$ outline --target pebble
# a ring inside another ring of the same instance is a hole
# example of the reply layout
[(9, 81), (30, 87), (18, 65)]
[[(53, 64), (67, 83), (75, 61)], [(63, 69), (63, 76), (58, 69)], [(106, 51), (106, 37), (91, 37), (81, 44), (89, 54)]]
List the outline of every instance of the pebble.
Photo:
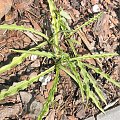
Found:
[(100, 12), (100, 8), (99, 5), (95, 4), (92, 8), (93, 13), (95, 13)]
[(33, 61), (37, 59), (37, 55), (31, 55), (30, 57), (30, 61), (31, 60)]
[(52, 79), (51, 75), (47, 75), (49, 76), (43, 77), (43, 76), (39, 78), (39, 81), (42, 82), (42, 86), (47, 85), (48, 82)]

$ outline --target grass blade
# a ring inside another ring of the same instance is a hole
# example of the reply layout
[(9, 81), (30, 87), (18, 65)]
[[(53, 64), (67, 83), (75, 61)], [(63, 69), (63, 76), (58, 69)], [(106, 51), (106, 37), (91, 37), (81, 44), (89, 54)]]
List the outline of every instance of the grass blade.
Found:
[(32, 28), (28, 28), (23, 26), (19, 26), (15, 24), (10, 25), (4, 24), (2, 25), (0, 25), (0, 29), (14, 30), (24, 31), (28, 31), (36, 34), (39, 35), (48, 40), (49, 38), (44, 34), (40, 32), (35, 30)]
[(38, 79), (39, 78), (42, 76), (43, 76), (49, 73), (54, 70), (55, 66), (52, 66), (52, 67), (43, 72), (42, 72), (38, 75), (35, 77), (28, 80), (26, 80), (19, 82), (14, 85), (13, 85), (10, 87), (8, 88), (10, 89), (0, 92), (0, 100), (4, 99), (5, 97), (13, 95), (17, 93), (18, 91), (23, 90), (33, 83), (34, 81), (35, 83)]
[(91, 18), (86, 22), (82, 25), (77, 27), (73, 32), (72, 34), (73, 34), (79, 30), (80, 29), (90, 24), (95, 21), (101, 16), (102, 16), (103, 12), (98, 13), (96, 16), (95, 16), (92, 18)]
[(56, 72), (55, 79), (54, 79), (52, 88), (49, 93), (48, 97), (46, 101), (40, 114), (39, 115), (37, 120), (42, 120), (42, 118), (45, 114), (46, 113), (48, 112), (49, 108), (49, 106), (54, 99), (54, 95), (57, 90), (57, 86), (59, 79), (59, 69), (57, 65), (56, 68)]
[(52, 58), (56, 56), (52, 53), (50, 52), (41, 51), (43, 52), (37, 51), (32, 51), (20, 50), (16, 50), (12, 49), (12, 51), (20, 53), (24, 53), (28, 54), (37, 55), (41, 57), (45, 57)]
[[(57, 16), (57, 13), (55, 13), (57, 10), (53, 0), (47, 0), (49, 5), (51, 15), (52, 19), (52, 25), (54, 32), (54, 43), (57, 47), (58, 46), (59, 40), (59, 34), (60, 26), (59, 22), (60, 18), (58, 14)], [(57, 55), (58, 53), (58, 48), (57, 50), (55, 46), (54, 48), (54, 52), (55, 51)]]
[(80, 56), (78, 57), (70, 58), (70, 61), (79, 60), (92, 59), (90, 58), (96, 59), (100, 58), (111, 57), (119, 55), (116, 53), (105, 53), (101, 54), (87, 55)]
[(81, 75), (82, 75), (85, 88), (86, 97), (87, 99), (87, 104), (89, 99), (90, 95), (89, 97), (90, 93), (90, 89), (89, 82), (90, 84), (87, 74), (87, 72), (84, 68), (82, 62), (78, 62), (78, 67), (79, 65)]
[(84, 101), (84, 90), (82, 81), (78, 73), (75, 69), (73, 65), (69, 64), (69, 68), (70, 66), (72, 73), (73, 71), (73, 74), (68, 70), (64, 67), (62, 66), (60, 66), (60, 70), (61, 69), (66, 72), (69, 76), (71, 76), (73, 79), (78, 85), (80, 89), (82, 97), (83, 103)]
[(110, 82), (116, 86), (120, 88), (120, 83), (118, 82), (117, 82), (111, 78), (110, 77), (108, 74), (106, 74), (99, 69), (100, 68), (95, 68), (95, 67), (89, 64), (84, 63), (84, 65), (88, 67), (89, 68), (93, 69), (96, 73), (100, 74), (101, 76), (105, 78)]
[(90, 97), (92, 100), (94, 104), (95, 102), (95, 104), (98, 108), (98, 109), (104, 113), (105, 113), (103, 109), (100, 104), (100, 103), (97, 98), (94, 94), (93, 91), (90, 91)]
[[(8, 64), (3, 66), (3, 67), (0, 68), (0, 74), (18, 65), (19, 64), (21, 64), (25, 59), (26, 58), (30, 55), (29, 54), (23, 53), (22, 55), (18, 57), (14, 57), (11, 63)], [(42, 47), (43, 45), (44, 47), (47, 43), (48, 42), (44, 42), (35, 47), (30, 49), (29, 51), (36, 50)]]
[(91, 75), (87, 73), (87, 75), (91, 83), (92, 83), (95, 90), (95, 91), (101, 100), (106, 104), (107, 104), (105, 98), (102, 93), (102, 92), (98, 86), (96, 81)]

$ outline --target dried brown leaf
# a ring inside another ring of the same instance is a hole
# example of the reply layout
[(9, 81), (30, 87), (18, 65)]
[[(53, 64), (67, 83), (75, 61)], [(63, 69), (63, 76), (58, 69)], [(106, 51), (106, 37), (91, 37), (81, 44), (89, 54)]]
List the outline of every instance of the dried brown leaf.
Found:
[(5, 15), (8, 13), (11, 8), (12, 4), (12, 0), (0, 0), (0, 19)]

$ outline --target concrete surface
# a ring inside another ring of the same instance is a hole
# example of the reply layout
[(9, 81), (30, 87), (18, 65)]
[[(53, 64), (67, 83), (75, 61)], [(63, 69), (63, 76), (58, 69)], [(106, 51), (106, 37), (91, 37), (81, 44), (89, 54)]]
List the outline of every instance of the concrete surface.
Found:
[(85, 119), (86, 120), (120, 120), (120, 106), (117, 107), (110, 110), (105, 111), (105, 114), (101, 113), (99, 115), (98, 114), (96, 118), (92, 117)]

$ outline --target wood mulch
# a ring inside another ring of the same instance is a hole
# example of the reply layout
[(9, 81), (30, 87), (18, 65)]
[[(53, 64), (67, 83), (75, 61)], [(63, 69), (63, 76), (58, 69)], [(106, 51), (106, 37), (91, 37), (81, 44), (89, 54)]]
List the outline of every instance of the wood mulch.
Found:
[[(78, 53), (83, 55), (84, 54), (90, 53), (90, 54), (107, 52), (111, 53), (116, 52), (120, 54), (120, 0), (58, 0), (54, 0), (56, 5), (58, 9), (62, 8), (70, 15), (72, 19), (67, 21), (71, 28), (75, 28), (79, 25), (81, 25), (86, 21), (98, 13), (98, 12), (103, 11), (104, 13), (100, 19), (92, 24), (84, 28), (77, 33), (79, 34), (74, 36), (79, 41), (81, 45), (76, 46)], [(18, 25), (22, 25), (33, 28), (46, 34), (51, 37), (50, 13), (47, 1), (48, 0), (0, 0), (0, 24), (11, 24), (15, 23)], [(54, 105), (50, 107), (49, 112), (44, 118), (44, 120), (79, 120), (84, 119), (90, 116), (98, 113), (99, 111), (94, 105), (89, 102), (86, 108), (86, 101), (84, 104), (82, 101), (79, 89), (77, 85), (72, 81), (70, 77), (66, 75), (63, 71), (60, 72), (61, 78), (58, 85), (58, 90), (55, 96), (55, 101)], [(42, 108), (45, 101), (52, 86), (53, 82), (52, 79), (47, 85), (43, 85), (39, 82), (35, 83), (25, 90), (19, 92), (19, 94), (9, 97), (4, 100), (0, 101), (0, 120), (34, 120), (37, 118), (38, 114)], [(7, 30), (0, 30), (0, 67), (1, 67), (11, 62), (11, 61), (15, 56), (19, 56), (20, 54), (11, 51), (10, 49), (22, 49), (27, 50), (35, 46), (40, 43), (44, 39), (39, 36), (37, 36), (28, 32), (13, 31)], [(0, 75), (0, 89), (1, 91), (18, 82), (29, 79), (38, 74), (42, 71), (45, 70), (50, 61), (42, 58), (32, 55), (23, 62), (23, 63), (1, 74)], [(101, 67), (103, 71), (111, 76), (114, 80), (120, 81), (120, 56), (111, 58), (98, 60), (97, 64)], [(99, 82), (107, 100), (108, 104), (112, 102), (117, 101), (114, 105), (109, 107), (114, 107), (120, 104), (120, 90), (114, 86), (110, 83), (106, 83), (106, 80), (102, 79)], [(60, 40), (61, 48), (67, 52), (68, 49), (63, 40)], [(87, 62), (95, 64), (93, 60), (88, 60)], [(49, 76), (53, 76), (52, 72)]]

